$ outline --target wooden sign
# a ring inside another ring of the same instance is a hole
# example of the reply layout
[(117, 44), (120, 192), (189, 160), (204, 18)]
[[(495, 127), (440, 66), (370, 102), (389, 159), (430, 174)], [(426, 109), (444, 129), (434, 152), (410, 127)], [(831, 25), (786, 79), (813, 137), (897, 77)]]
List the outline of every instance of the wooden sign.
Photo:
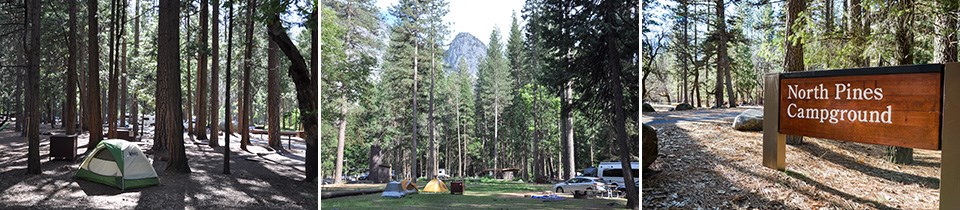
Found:
[(940, 150), (940, 209), (960, 209), (960, 179), (954, 179), (960, 176), (960, 63), (946, 63), (903, 66), (765, 74), (764, 79), (764, 107), (762, 163), (765, 167), (786, 171), (786, 135), (807, 136), (875, 144), (925, 149)]
[(941, 90), (941, 71), (931, 72), (883, 74), (870, 74), (877, 73), (862, 69), (860, 72), (847, 72), (847, 74), (862, 73), (862, 75), (845, 75), (840, 72), (802, 75), (783, 74), (780, 81), (779, 112), (780, 133), (790, 135), (807, 136), (893, 146), (938, 150), (940, 145)]

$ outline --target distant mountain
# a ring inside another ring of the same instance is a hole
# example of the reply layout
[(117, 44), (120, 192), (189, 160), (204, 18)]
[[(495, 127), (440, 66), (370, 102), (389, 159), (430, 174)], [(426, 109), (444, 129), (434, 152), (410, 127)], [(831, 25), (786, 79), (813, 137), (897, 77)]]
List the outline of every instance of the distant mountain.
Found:
[(475, 78), (477, 74), (481, 60), (486, 56), (487, 46), (471, 34), (465, 32), (461, 32), (451, 42), (447, 50), (443, 62), (449, 66), (448, 72), (454, 72), (457, 70), (461, 57), (465, 60), (470, 74)]

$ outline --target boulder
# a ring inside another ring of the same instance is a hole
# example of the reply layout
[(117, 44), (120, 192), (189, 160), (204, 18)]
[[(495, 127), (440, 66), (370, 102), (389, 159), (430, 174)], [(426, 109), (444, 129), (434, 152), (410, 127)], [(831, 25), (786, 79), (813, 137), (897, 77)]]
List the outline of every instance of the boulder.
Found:
[(649, 104), (647, 103), (643, 103), (642, 106), (642, 112), (655, 112), (654, 108)]
[(680, 103), (682, 104), (678, 104), (674, 110), (677, 111), (692, 110), (694, 107), (692, 105), (685, 103)]
[(646, 169), (655, 161), (658, 156), (658, 139), (656, 129), (646, 124), (643, 124), (642, 136), (642, 155), (641, 159), (642, 163), (642, 168)]
[(761, 110), (750, 109), (743, 112), (736, 117), (733, 123), (733, 128), (737, 130), (744, 131), (761, 131), (763, 128), (763, 114)]

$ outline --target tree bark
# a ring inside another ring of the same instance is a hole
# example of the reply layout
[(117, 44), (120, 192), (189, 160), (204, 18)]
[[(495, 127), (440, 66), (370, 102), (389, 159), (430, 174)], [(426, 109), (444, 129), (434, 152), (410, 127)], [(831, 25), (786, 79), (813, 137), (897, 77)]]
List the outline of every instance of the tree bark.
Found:
[(195, 96), (196, 98), (196, 108), (197, 124), (194, 132), (199, 140), (204, 140), (208, 139), (206, 134), (207, 120), (207, 93), (208, 89), (207, 84), (208, 79), (207, 72), (208, 44), (207, 46), (208, 36), (208, 23), (209, 17), (208, 0), (200, 0), (200, 37), (199, 43), (200, 49), (197, 61), (198, 66), (197, 73), (197, 87)]
[[(98, 0), (87, 0), (88, 22), (88, 46), (87, 48), (89, 57), (87, 61), (89, 65), (87, 81), (87, 89), (88, 95), (87, 99), (86, 116), (88, 121), (87, 125), (89, 129), (89, 142), (87, 146), (87, 152), (92, 151), (103, 138), (102, 133), (102, 125), (101, 102), (99, 72), (100, 63), (99, 60), (99, 41), (98, 37), (99, 27), (97, 15)], [(153, 148), (158, 148), (156, 142)], [(165, 148), (162, 143), (160, 148)]]
[(957, 30), (956, 30), (958, 19), (957, 15), (952, 13), (958, 12), (958, 3), (954, 0), (938, 0), (934, 2), (938, 9), (936, 17), (935, 30), (936, 30), (935, 43), (934, 43), (936, 52), (934, 58), (935, 63), (957, 62), (958, 51), (957, 42)]
[[(624, 99), (623, 89), (621, 81), (621, 71), (622, 71), (619, 48), (621, 46), (620, 42), (619, 33), (608, 31), (604, 36), (607, 47), (607, 70), (610, 74), (613, 98), (614, 119), (613, 126), (616, 133), (620, 153), (619, 156), (623, 171), (623, 175), (625, 186), (627, 193), (627, 208), (637, 208), (639, 205), (639, 189), (634, 185), (629, 183), (634, 183), (634, 175), (632, 174), (630, 152), (626, 130), (626, 120), (627, 114), (624, 109)], [(605, 15), (604, 19), (608, 27), (613, 27), (618, 24), (614, 22), (617, 19), (616, 8), (613, 3), (608, 1), (604, 7)]]
[(255, 0), (249, 0), (247, 4), (247, 9), (246, 14), (247, 18), (245, 34), (245, 40), (246, 40), (243, 64), (243, 87), (242, 112), (240, 121), (241, 149), (247, 150), (247, 147), (250, 143), (249, 129), (250, 125), (249, 117), (251, 100), (251, 92), (250, 75), (253, 67), (252, 58), (253, 48), (254, 42), (253, 38), (254, 22), (254, 12), (256, 5)]
[[(185, 91), (186, 95), (186, 103), (182, 104), (186, 107), (184, 113), (187, 126), (186, 133), (191, 136), (195, 135), (194, 122), (193, 118), (195, 110), (193, 104), (193, 97), (192, 76), (191, 57), (195, 52), (188, 49), (185, 50), (187, 55), (184, 59), (186, 60), (186, 86), (187, 90)], [(190, 38), (191, 38), (190, 22), (191, 14), (188, 12), (184, 18), (185, 22), (184, 26), (186, 33), (185, 40), (186, 44), (191, 42)]]
[(112, 139), (117, 138), (117, 129), (118, 127), (117, 122), (118, 118), (117, 113), (117, 106), (118, 102), (117, 98), (118, 94), (118, 85), (119, 75), (117, 57), (117, 46), (119, 34), (119, 13), (118, 0), (111, 0), (111, 22), (109, 55), (110, 57), (110, 65), (108, 85), (108, 95), (107, 99), (108, 107), (107, 111), (108, 127), (108, 138)]
[(69, 18), (68, 22), (69, 28), (69, 32), (67, 33), (68, 47), (67, 79), (65, 87), (66, 99), (66, 113), (62, 118), (62, 119), (66, 125), (66, 133), (69, 135), (76, 134), (76, 108), (77, 104), (76, 99), (77, 81), (77, 48), (76, 44), (77, 28), (77, 13), (78, 11), (75, 0), (68, 1)]
[(413, 74), (413, 83), (412, 100), (413, 98), (412, 109), (413, 115), (411, 119), (412, 131), (412, 137), (413, 145), (412, 149), (414, 158), (413, 159), (413, 167), (412, 180), (417, 180), (419, 175), (418, 160), (418, 144), (417, 140), (418, 132), (417, 133), (418, 125), (418, 119), (417, 98), (418, 74), (419, 42), (414, 37), (414, 52), (413, 61), (414, 65)]
[(39, 133), (40, 117), (39, 109), (36, 108), (39, 102), (40, 92), (39, 76), (40, 70), (39, 66), (40, 62), (40, 20), (41, 4), (40, 0), (27, 1), (27, 20), (26, 25), (28, 26), (25, 31), (30, 35), (27, 36), (28, 44), (25, 50), (26, 56), (28, 61), (26, 75), (26, 94), (25, 106), (30, 108), (26, 109), (27, 120), (26, 129), (26, 135), (28, 142), (28, 164), (27, 173), (32, 174), (41, 174), (40, 153), (40, 140)]
[(224, 89), (225, 87), (224, 98), (224, 116), (225, 124), (224, 129), (223, 168), (223, 174), (230, 174), (230, 153), (231, 155), (230, 142), (231, 130), (230, 125), (231, 107), (230, 109), (231, 78), (233, 46), (233, 37), (232, 35), (234, 23), (234, 8), (233, 4), (230, 4), (230, 9), (228, 14), (229, 18), (227, 33), (227, 50), (226, 67)]
[[(305, 60), (280, 24), (278, 15), (275, 15), (269, 19), (268, 29), (271, 39), (275, 41), (280, 49), (292, 63), (287, 73), (295, 83), (297, 93), (298, 107), (301, 113), (300, 118), (305, 131), (307, 135), (306, 142), (307, 146), (305, 166), (306, 168), (305, 172), (306, 176), (304, 181), (312, 181), (316, 179), (318, 174), (317, 165), (317, 145), (318, 135), (317, 102), (318, 96), (316, 90), (318, 90), (318, 77), (317, 32), (316, 26), (308, 27), (311, 32), (312, 39), (311, 54), (311, 64), (312, 68), (308, 69)], [(318, 7), (314, 7), (314, 11), (311, 13), (310, 18), (316, 21), (318, 14)]]
[(127, 111), (127, 101), (128, 89), (127, 80), (128, 82), (127, 73), (128, 64), (127, 53), (127, 41), (125, 28), (127, 21), (127, 5), (129, 1), (123, 0), (122, 6), (117, 10), (122, 10), (120, 21), (120, 31), (118, 40), (121, 50), (118, 54), (120, 65), (119, 77), (120, 77), (120, 90), (119, 110), (119, 127), (126, 127), (127, 117), (126, 115)]
[(179, 0), (164, 0), (159, 2), (159, 13), (157, 45), (157, 71), (156, 97), (157, 119), (156, 140), (167, 142), (169, 159), (165, 173), (190, 173), (184, 146), (182, 116), (183, 110), (181, 106), (180, 58), (179, 33), (178, 27), (179, 19)]
[(563, 106), (561, 115), (563, 126), (563, 157), (563, 179), (569, 179), (574, 177), (576, 168), (575, 163), (575, 155), (573, 120), (572, 112), (573, 108), (572, 100), (573, 94), (573, 88), (572, 90), (573, 81), (571, 80), (566, 82), (564, 89), (562, 105)]
[[(787, 0), (787, 14), (786, 41), (785, 60), (784, 58), (785, 66), (784, 68), (786, 72), (804, 71), (803, 54), (803, 41), (800, 36), (797, 35), (797, 30), (803, 27), (804, 23), (798, 19), (801, 12), (805, 10), (806, 6), (805, 0)], [(795, 145), (802, 144), (803, 140), (802, 136), (787, 135), (786, 144)]]
[(278, 48), (275, 42), (268, 39), (269, 44), (268, 53), (268, 82), (267, 86), (268, 92), (267, 96), (268, 137), (268, 142), (269, 146), (275, 149), (280, 149), (282, 148), (280, 136), (281, 127), (280, 122), (280, 86), (279, 79), (280, 81), (279, 58), (277, 54)]
[(212, 147), (219, 147), (219, 130), (220, 126), (219, 119), (219, 63), (220, 59), (219, 48), (219, 14), (220, 0), (212, 0), (213, 8), (211, 20), (212, 20), (211, 29), (211, 54), (212, 60), (210, 70), (211, 70), (210, 81), (210, 94), (209, 98), (210, 102), (209, 113), (209, 124), (210, 129), (209, 144)]
[(435, 74), (435, 67), (436, 69), (435, 60), (435, 42), (433, 39), (432, 35), (430, 44), (431, 50), (430, 49), (431, 55), (430, 87), (429, 100), (430, 100), (428, 117), (430, 142), (429, 154), (430, 158), (429, 162), (430, 164), (430, 173), (427, 177), (432, 179), (437, 177), (438, 171), (438, 165), (437, 146), (435, 134), (436, 133), (434, 121), (434, 110)]
[(347, 108), (345, 95), (340, 99), (345, 103), (340, 106), (341, 110), (340, 111), (341, 117), (338, 123), (338, 138), (336, 152), (336, 158), (334, 175), (334, 179), (336, 184), (342, 183), (341, 177), (342, 177), (343, 170), (344, 152), (345, 136), (347, 120)]
[(849, 20), (847, 31), (851, 33), (852, 38), (851, 42), (855, 49), (851, 54), (850, 57), (851, 62), (856, 66), (861, 67), (867, 67), (868, 65), (862, 54), (863, 49), (866, 41), (864, 37), (864, 33), (862, 21), (862, 9), (861, 0), (849, 0), (849, 6), (847, 7)]

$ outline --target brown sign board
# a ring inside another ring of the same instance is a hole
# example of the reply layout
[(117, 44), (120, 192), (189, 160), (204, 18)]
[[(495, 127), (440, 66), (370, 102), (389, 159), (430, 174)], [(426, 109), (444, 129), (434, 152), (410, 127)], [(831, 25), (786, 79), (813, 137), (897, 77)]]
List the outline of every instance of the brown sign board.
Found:
[(942, 65), (918, 65), (894, 68), (855, 69), (789, 73), (781, 74), (779, 85), (779, 132), (788, 135), (806, 136), (874, 144), (934, 150), (940, 150), (941, 127)]

